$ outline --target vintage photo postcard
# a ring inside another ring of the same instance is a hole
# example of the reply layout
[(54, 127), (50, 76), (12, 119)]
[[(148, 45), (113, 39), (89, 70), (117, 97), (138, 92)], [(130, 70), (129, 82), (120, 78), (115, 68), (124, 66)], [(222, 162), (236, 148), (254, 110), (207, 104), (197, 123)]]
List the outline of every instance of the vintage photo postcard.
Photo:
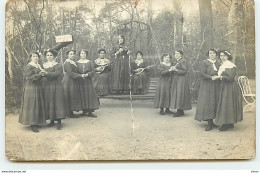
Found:
[(72, 161), (166, 160), (254, 159), (256, 154), (255, 61), (255, 8), (253, 0), (10, 0), (6, 2), (5, 38), (5, 157), (12, 161)]

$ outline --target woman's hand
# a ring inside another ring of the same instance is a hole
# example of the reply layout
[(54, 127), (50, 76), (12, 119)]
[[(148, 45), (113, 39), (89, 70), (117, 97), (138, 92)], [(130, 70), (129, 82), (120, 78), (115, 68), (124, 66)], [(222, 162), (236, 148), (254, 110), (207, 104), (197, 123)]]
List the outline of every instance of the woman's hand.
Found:
[(81, 77), (84, 78), (88, 77), (88, 73), (84, 74), (81, 74)]
[(99, 72), (102, 71), (102, 67), (97, 67), (96, 70), (97, 71)]
[(220, 79), (221, 76), (212, 76), (212, 78), (213, 82), (215, 80)]
[(170, 66), (172, 67), (168, 70), (171, 71), (176, 71), (177, 70), (175, 66)]
[(141, 68), (139, 68), (135, 70), (135, 72), (139, 72), (143, 69)]
[(43, 76), (47, 75), (47, 72), (45, 70), (41, 70), (39, 74), (42, 76)]

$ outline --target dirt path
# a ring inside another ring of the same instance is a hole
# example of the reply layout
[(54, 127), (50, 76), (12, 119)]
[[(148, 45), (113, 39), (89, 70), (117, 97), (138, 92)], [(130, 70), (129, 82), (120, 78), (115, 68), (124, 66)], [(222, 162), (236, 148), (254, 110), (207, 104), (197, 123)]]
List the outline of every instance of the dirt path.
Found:
[(129, 101), (101, 99), (101, 108), (94, 113), (99, 117), (94, 118), (83, 117), (75, 119), (67, 119), (63, 121), (63, 130), (59, 131), (55, 127), (51, 128), (44, 126), (40, 128), (40, 132), (36, 134), (30, 131), (30, 128), (23, 126), (18, 123), (18, 115), (10, 115), (6, 116), (6, 155), (9, 160), (34, 160), (115, 160), (178, 159), (246, 159), (255, 157), (255, 145), (254, 141), (255, 133), (255, 112), (246, 112), (244, 115), (244, 122), (236, 124), (234, 129), (226, 132), (217, 132), (217, 128), (209, 132), (204, 131), (206, 124), (205, 122), (199, 122), (194, 120), (195, 108), (185, 113), (185, 117), (179, 118), (174, 118), (168, 115), (162, 116), (158, 114), (159, 110), (152, 108), (152, 101), (134, 101), (134, 112), (135, 134), (132, 133), (132, 122)]

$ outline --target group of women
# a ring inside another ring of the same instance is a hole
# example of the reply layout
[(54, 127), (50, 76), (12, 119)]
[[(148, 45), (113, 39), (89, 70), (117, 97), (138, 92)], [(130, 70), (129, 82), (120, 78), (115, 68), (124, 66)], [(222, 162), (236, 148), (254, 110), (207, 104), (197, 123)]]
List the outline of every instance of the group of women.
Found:
[[(192, 108), (191, 103), (191, 98), (188, 79), (188, 63), (183, 57), (183, 51), (179, 50), (180, 51), (175, 51), (175, 60), (171, 61), (172, 56), (169, 54), (163, 54), (161, 58), (161, 62), (157, 65), (157, 70), (159, 74), (159, 78), (157, 82), (155, 98), (155, 107), (160, 108), (160, 115), (168, 114), (172, 114), (176, 117), (184, 116), (184, 110), (189, 110)], [(177, 109), (177, 113), (174, 113), (168, 108)]]
[[(118, 45), (114, 47), (111, 56), (113, 60), (111, 63), (106, 57), (106, 50), (102, 49), (98, 50), (99, 58), (93, 61), (87, 60), (88, 50), (80, 50), (77, 60), (75, 50), (71, 50), (67, 51), (67, 58), (63, 64), (56, 62), (55, 56), (59, 53), (52, 48), (44, 52), (45, 61), (41, 66), (39, 63), (40, 56), (38, 52), (33, 52), (29, 57), (29, 62), (24, 69), (25, 84), (19, 121), (22, 125), (30, 125), (33, 132), (38, 132), (39, 125), (46, 124), (46, 120), (50, 120), (48, 126), (53, 127), (57, 120), (57, 129), (62, 130), (61, 120), (67, 117), (75, 118), (79, 116), (74, 114), (74, 111), (82, 111), (82, 116), (94, 117), (98, 117), (92, 113), (98, 109), (100, 105), (98, 97), (111, 93), (120, 94), (128, 94), (131, 90), (133, 94), (147, 94), (150, 82), (148, 62), (143, 59), (143, 52), (137, 51), (135, 60), (130, 60), (130, 52), (125, 44), (125, 39), (121, 34), (118, 38)], [(211, 48), (206, 55), (210, 58), (201, 62), (200, 67), (201, 77), (195, 119), (199, 121), (208, 121), (206, 131), (212, 130), (214, 126), (213, 119), (220, 126), (219, 131), (224, 131), (234, 127), (234, 123), (242, 121), (243, 117), (242, 106), (242, 97), (240, 89), (235, 81), (236, 67), (231, 61), (233, 56), (227, 51), (222, 51), (218, 52)], [(190, 87), (189, 89), (188, 63), (183, 57), (183, 51), (179, 50), (175, 52), (173, 61), (171, 54), (163, 54), (159, 63), (156, 67), (159, 74), (156, 89), (154, 104), (155, 108), (160, 108), (160, 115), (170, 114), (176, 117), (184, 116), (184, 110), (188, 110), (192, 109), (191, 102)], [(177, 112), (173, 112), (169, 109), (177, 109)], [(220, 60), (216, 59), (219, 53)]]
[(111, 71), (111, 75), (110, 84), (109, 88), (111, 93), (120, 94), (129, 94), (130, 90), (131, 90), (133, 94), (147, 94), (149, 87), (150, 83), (149, 70), (150, 68), (147, 61), (143, 59), (143, 53), (140, 51), (136, 52), (136, 59), (132, 61), (130, 57), (131, 53), (126, 45), (125, 41), (125, 37), (123, 35), (119, 35), (118, 38), (118, 45), (113, 48), (111, 53), (111, 57), (113, 60), (113, 65)]
[(130, 52), (124, 44), (125, 41), (124, 36), (118, 36), (118, 46), (113, 49), (112, 53), (113, 63), (106, 59), (106, 49), (98, 49), (99, 58), (93, 61), (87, 60), (88, 50), (80, 50), (77, 60), (75, 50), (66, 51), (67, 57), (63, 65), (55, 60), (58, 53), (55, 49), (50, 49), (44, 52), (45, 61), (41, 66), (39, 63), (40, 56), (38, 52), (33, 52), (29, 57), (29, 62), (24, 68), (25, 83), (19, 120), (22, 125), (30, 125), (33, 132), (39, 132), (39, 125), (46, 125), (46, 120), (50, 120), (49, 127), (54, 126), (57, 120), (57, 130), (62, 130), (61, 121), (67, 117), (75, 118), (79, 116), (74, 114), (74, 111), (82, 111), (82, 115), (86, 115), (89, 117), (98, 117), (92, 113), (100, 106), (98, 95), (103, 96), (113, 92), (120, 94), (128, 93), (130, 90), (130, 78), (132, 81), (132, 90), (134, 94), (144, 94), (148, 92), (149, 82), (149, 70), (147, 67), (147, 62), (142, 59), (143, 53), (139, 51), (136, 55), (137, 59), (130, 62), (129, 55)]
[[(231, 62), (232, 58), (231, 54), (227, 51), (223, 50), (218, 52), (214, 49), (210, 49), (207, 54), (209, 59), (202, 61), (200, 65), (200, 70), (201, 76), (196, 111), (195, 119), (199, 121), (207, 121), (208, 124), (204, 131), (211, 131), (215, 125), (213, 121), (215, 118), (215, 123), (220, 126), (217, 131), (225, 131), (234, 127), (234, 123), (240, 122), (243, 120), (242, 99), (241, 91), (235, 79), (236, 73), (236, 65)], [(157, 82), (155, 101), (155, 107), (160, 108), (160, 115), (169, 114), (173, 114), (174, 117), (179, 117), (184, 115), (184, 110), (188, 110), (191, 109), (191, 99), (188, 78), (188, 63), (183, 57), (183, 51), (175, 51), (175, 60), (171, 62), (171, 54), (162, 54), (160, 65), (158, 64), (157, 69), (159, 73), (159, 78)], [(177, 112), (173, 113), (169, 108), (177, 109)], [(220, 59), (216, 59), (218, 54)]]
[(54, 121), (57, 121), (57, 129), (62, 130), (61, 120), (67, 117), (76, 117), (72, 111), (83, 111), (82, 115), (87, 115), (89, 117), (98, 117), (92, 113), (99, 108), (99, 101), (94, 86), (93, 77), (96, 70), (92, 61), (87, 60), (86, 57), (88, 53), (85, 49), (79, 52), (80, 59), (76, 61), (75, 56), (76, 51), (72, 50), (67, 51), (67, 58), (64, 64), (64, 72), (61, 63), (56, 62), (55, 58), (58, 53), (54, 49), (49, 49), (44, 54), (46, 60), (41, 67), (39, 63), (40, 56), (38, 52), (33, 52), (29, 57), (29, 63), (25, 66), (24, 70), (25, 84), (24, 91), (19, 119), (19, 122), (24, 125), (30, 125), (33, 132), (39, 132), (39, 125), (43, 125), (46, 124), (46, 120), (50, 120), (49, 127), (54, 126)]

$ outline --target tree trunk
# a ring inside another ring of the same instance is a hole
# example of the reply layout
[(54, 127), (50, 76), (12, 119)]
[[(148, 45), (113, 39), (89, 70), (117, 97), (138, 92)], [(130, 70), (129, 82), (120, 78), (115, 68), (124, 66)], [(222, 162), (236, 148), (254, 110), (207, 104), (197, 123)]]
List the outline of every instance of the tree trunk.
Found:
[(229, 44), (229, 49), (233, 57), (233, 61), (236, 65), (237, 64), (242, 67), (245, 66), (243, 62), (243, 51), (244, 53), (243, 36), (244, 38), (243, 31), (245, 30), (243, 4), (244, 0), (233, 0), (231, 5), (228, 17), (228, 32), (229, 38), (228, 36)]
[(198, 0), (199, 2), (200, 20), (201, 31), (201, 35), (202, 45), (200, 51), (200, 58), (206, 58), (206, 55), (205, 55), (208, 49), (213, 48), (214, 48), (214, 40), (213, 27), (212, 8), (211, 0)]
[(183, 21), (184, 23), (183, 14), (181, 8), (181, 4), (180, 0), (173, 0), (174, 12), (174, 49), (177, 50), (182, 50), (182, 45), (183, 29)]
[(151, 48), (152, 32), (151, 33), (152, 19), (152, 0), (147, 0), (148, 5), (148, 9), (147, 24), (150, 26), (147, 26), (147, 51), (148, 55), (151, 55), (151, 50), (152, 52)]
[(5, 46), (6, 51), (7, 55), (8, 60), (7, 58), (8, 64), (8, 71), (10, 78), (11, 84), (13, 80), (12, 62), (12, 57), (11, 52), (8, 46)]

